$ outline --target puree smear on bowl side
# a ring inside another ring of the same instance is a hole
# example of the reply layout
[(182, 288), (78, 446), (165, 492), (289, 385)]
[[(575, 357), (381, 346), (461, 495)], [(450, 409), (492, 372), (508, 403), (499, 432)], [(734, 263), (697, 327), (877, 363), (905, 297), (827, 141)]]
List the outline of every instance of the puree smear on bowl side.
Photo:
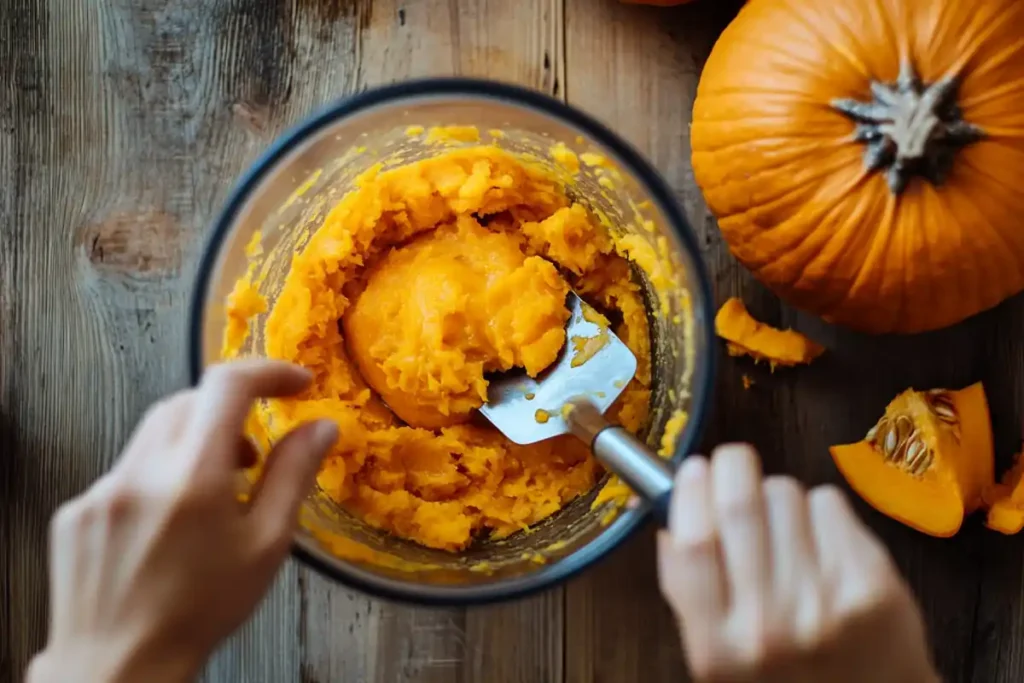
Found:
[[(473, 411), (486, 399), (487, 373), (519, 367), (534, 376), (552, 362), (565, 342), (565, 297), (570, 287), (614, 321), (614, 330), (638, 357), (638, 371), (609, 415), (635, 433), (647, 423), (650, 397), (651, 359), (648, 323), (642, 293), (612, 236), (581, 206), (570, 201), (547, 171), (494, 146), (440, 150), (437, 156), (383, 171), (378, 167), (364, 173), (295, 257), (265, 325), (265, 351), (268, 356), (293, 361), (315, 372), (314, 386), (300, 398), (273, 401), (256, 416), (273, 440), (304, 421), (327, 417), (339, 423), (341, 437), (321, 469), (317, 482), (330, 497), (370, 525), (429, 547), (457, 551), (483, 532), (499, 538), (539, 522), (593, 487), (603, 472), (583, 443), (568, 435), (528, 446), (514, 445)], [(260, 309), (251, 281), (242, 279), (229, 299), (224, 357), (236, 355), (248, 317)]]

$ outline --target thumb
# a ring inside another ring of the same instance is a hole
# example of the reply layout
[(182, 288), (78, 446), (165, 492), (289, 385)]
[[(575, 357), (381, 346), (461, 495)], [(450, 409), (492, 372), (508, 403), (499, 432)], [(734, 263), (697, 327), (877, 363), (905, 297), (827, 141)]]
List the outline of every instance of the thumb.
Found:
[(275, 446), (269, 455), (261, 478), (254, 491), (250, 514), (263, 536), (269, 535), (275, 542), (290, 537), (296, 525), (298, 510), (302, 502), (314, 484), (317, 472), (324, 457), (337, 440), (339, 433), (337, 425), (331, 420), (317, 420), (300, 426), (289, 433)]

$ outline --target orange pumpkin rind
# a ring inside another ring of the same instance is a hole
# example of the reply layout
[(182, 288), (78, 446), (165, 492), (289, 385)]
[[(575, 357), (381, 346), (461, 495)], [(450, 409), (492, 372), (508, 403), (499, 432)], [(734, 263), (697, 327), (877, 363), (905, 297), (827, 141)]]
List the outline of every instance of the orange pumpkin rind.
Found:
[(907, 390), (894, 399), (877, 425), (858, 443), (834, 446), (830, 450), (835, 464), (853, 490), (878, 511), (925, 534), (938, 537), (952, 536), (959, 530), (965, 516), (985, 505), (985, 493), (993, 481), (994, 459), (988, 407), (982, 386), (979, 382), (959, 391), (936, 390), (925, 392)]
[(1007, 535), (1015, 534), (1024, 529), (1024, 480), (1024, 453), (1016, 455), (1015, 464), (1004, 476), (1000, 483), (992, 485), (985, 493), (985, 501), (988, 507), (986, 526), (991, 529)]
[(750, 356), (758, 362), (767, 361), (773, 369), (777, 366), (792, 366), (810, 363), (824, 352), (825, 348), (792, 329), (780, 330), (759, 321), (752, 317), (741, 300), (734, 297), (729, 299), (722, 305), (715, 318), (716, 333), (727, 342), (727, 352), (733, 356)]

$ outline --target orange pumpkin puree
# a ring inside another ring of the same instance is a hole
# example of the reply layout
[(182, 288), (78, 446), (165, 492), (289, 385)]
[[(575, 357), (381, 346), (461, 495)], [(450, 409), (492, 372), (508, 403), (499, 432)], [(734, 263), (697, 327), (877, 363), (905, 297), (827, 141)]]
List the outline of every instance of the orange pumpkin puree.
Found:
[[(377, 167), (363, 174), (295, 257), (265, 325), (265, 353), (309, 368), (316, 375), (312, 388), (300, 398), (273, 401), (256, 416), (272, 441), (300, 423), (322, 417), (337, 421), (341, 436), (319, 472), (318, 484), (329, 496), (370, 525), (429, 547), (457, 552), (485, 533), (497, 539), (539, 522), (594, 486), (603, 472), (585, 445), (569, 435), (526, 446), (514, 445), (475, 412), (486, 398), (487, 373), (520, 367), (533, 376), (550, 364), (565, 343), (565, 296), (571, 287), (614, 322), (612, 328), (638, 357), (638, 370), (610, 414), (634, 433), (647, 423), (651, 366), (649, 329), (640, 286), (632, 280), (630, 265), (607, 231), (581, 206), (570, 201), (547, 170), (489, 145), (440, 151), (437, 156), (384, 171)], [(238, 354), (241, 330), (257, 305), (250, 280), (242, 279), (229, 299), (224, 357)], [(627, 256), (632, 245), (618, 247)]]

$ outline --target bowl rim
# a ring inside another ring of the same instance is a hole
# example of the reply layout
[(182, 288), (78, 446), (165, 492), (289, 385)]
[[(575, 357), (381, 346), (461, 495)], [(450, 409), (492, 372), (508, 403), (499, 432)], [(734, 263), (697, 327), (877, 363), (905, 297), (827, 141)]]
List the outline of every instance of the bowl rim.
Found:
[[(202, 329), (211, 280), (224, 240), (248, 199), (276, 164), (323, 128), (344, 117), (355, 115), (377, 106), (432, 96), (497, 100), (539, 112), (580, 130), (612, 153), (647, 190), (693, 261), (695, 276), (691, 289), (694, 317), (704, 319), (703, 338), (695, 340), (696, 345), (703, 343), (707, 356), (694, 370), (689, 418), (671, 460), (677, 464), (698, 445), (712, 401), (717, 361), (713, 328), (713, 302), (710, 280), (693, 228), (664, 179), (638, 150), (596, 119), (566, 103), (542, 93), (511, 84), (469, 77), (440, 77), (405, 81), (371, 89), (336, 100), (316, 111), (278, 137), (241, 175), (214, 221), (203, 247), (189, 305), (187, 354), (190, 385), (196, 386), (202, 374)], [(651, 510), (649, 505), (623, 511), (605, 531), (578, 550), (525, 575), (504, 578), (489, 584), (456, 586), (406, 582), (370, 572), (353, 563), (329, 563), (293, 539), (292, 556), (345, 586), (386, 600), (437, 606), (464, 606), (490, 603), (523, 597), (560, 584), (596, 563), (634, 534)]]

